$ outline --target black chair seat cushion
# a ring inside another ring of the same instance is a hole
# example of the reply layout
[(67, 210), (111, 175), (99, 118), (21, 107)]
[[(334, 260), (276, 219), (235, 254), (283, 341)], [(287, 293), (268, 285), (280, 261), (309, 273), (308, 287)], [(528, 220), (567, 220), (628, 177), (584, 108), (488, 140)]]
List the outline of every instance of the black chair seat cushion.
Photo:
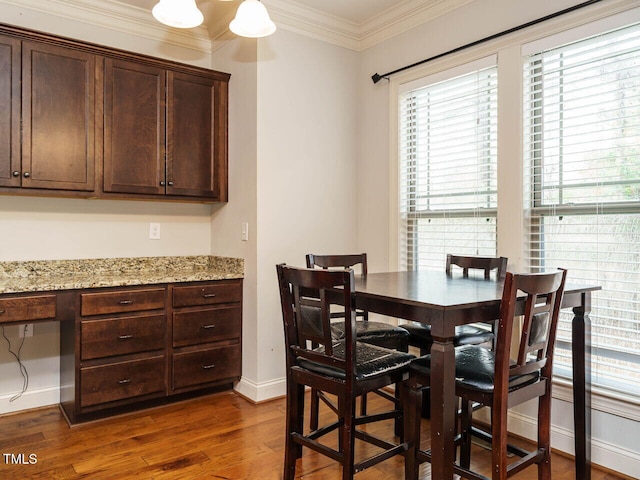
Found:
[[(462, 325), (455, 328), (454, 346), (471, 345), (475, 345), (493, 341), (495, 335), (488, 329), (473, 325)], [(402, 326), (410, 333), (409, 344), (416, 346), (425, 347), (433, 343), (433, 339), (431, 335), (431, 326), (414, 322)]]
[[(472, 389), (485, 392), (492, 392), (494, 388), (495, 368), (495, 356), (492, 350), (476, 345), (467, 345), (455, 349), (456, 372), (455, 375), (457, 384), (468, 389)], [(509, 389), (513, 388), (520, 387), (526, 384), (536, 382), (540, 377), (540, 372), (535, 372), (529, 374), (513, 376), (509, 381)], [(430, 375), (430, 356), (426, 355), (415, 360), (411, 364), (411, 370), (419, 374), (426, 375)]]
[[(360, 342), (356, 342), (356, 379), (361, 380), (384, 374), (390, 371), (404, 367), (408, 367), (411, 362), (416, 357), (410, 354), (384, 348)], [(299, 359), (297, 364), (301, 367), (314, 372), (340, 379), (345, 379), (346, 377), (344, 370), (305, 359)], [(333, 355), (344, 359), (345, 351), (345, 343), (342, 339), (333, 345)], [(324, 347), (320, 347), (316, 350), (323, 353)]]
[[(356, 335), (357, 339), (362, 341), (375, 340), (396, 339), (401, 340), (409, 338), (409, 332), (404, 328), (388, 324), (384, 322), (368, 321), (362, 321), (356, 321)], [(333, 338), (345, 339), (345, 325), (344, 321), (331, 323)]]

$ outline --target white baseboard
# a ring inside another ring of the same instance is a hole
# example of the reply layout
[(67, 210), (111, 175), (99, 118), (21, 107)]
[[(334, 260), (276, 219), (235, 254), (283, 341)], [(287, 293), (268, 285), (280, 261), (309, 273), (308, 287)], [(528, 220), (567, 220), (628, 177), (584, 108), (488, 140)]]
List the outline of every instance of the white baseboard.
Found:
[(15, 393), (0, 395), (0, 414), (4, 414), (36, 408), (40, 408), (44, 406), (60, 404), (60, 390), (58, 386), (52, 386), (34, 390), (28, 390), (19, 398), (12, 402), (9, 400), (17, 394)]
[[(635, 478), (640, 478), (640, 453), (597, 439), (592, 439), (591, 448), (591, 458), (592, 464)], [(537, 427), (536, 420), (528, 416), (514, 411), (509, 411), (509, 431), (519, 436), (534, 440), (537, 435)], [(574, 431), (565, 428), (552, 425), (552, 448), (570, 455), (574, 455)], [(477, 419), (489, 424), (488, 410), (477, 411)]]
[(273, 380), (267, 382), (257, 383), (243, 376), (240, 381), (235, 385), (234, 389), (240, 394), (250, 400), (257, 403), (276, 398), (281, 397), (286, 395), (286, 379), (284, 378)]

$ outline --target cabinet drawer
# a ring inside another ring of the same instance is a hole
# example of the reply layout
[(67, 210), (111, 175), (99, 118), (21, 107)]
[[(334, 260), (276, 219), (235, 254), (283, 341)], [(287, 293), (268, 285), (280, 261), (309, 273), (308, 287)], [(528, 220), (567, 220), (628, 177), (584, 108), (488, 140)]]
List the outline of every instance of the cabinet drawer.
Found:
[(39, 295), (0, 299), (0, 323), (11, 322), (16, 322), (53, 319), (56, 317), (56, 294), (49, 295)]
[(176, 307), (206, 305), (222, 303), (237, 302), (241, 301), (242, 295), (242, 288), (240, 282), (221, 282), (202, 285), (175, 287), (173, 289), (173, 306)]
[(81, 369), (81, 403), (83, 407), (164, 391), (164, 356), (100, 366)]
[(147, 315), (143, 316), (122, 317), (114, 319), (86, 320), (81, 322), (81, 355), (83, 360), (140, 352), (163, 349), (165, 344), (165, 315)]
[(161, 309), (165, 307), (165, 288), (154, 288), (152, 289), (138, 289), (111, 291), (109, 292), (85, 293), (81, 294), (81, 315), (84, 316), (146, 310)]
[(229, 346), (191, 352), (179, 353), (173, 355), (173, 388), (176, 389), (215, 381), (228, 378), (237, 377), (241, 376), (241, 350), (240, 345)]
[(189, 311), (177, 312), (173, 314), (173, 346), (178, 347), (241, 337), (241, 310), (240, 306), (230, 306), (228, 307), (217, 307), (194, 311)]

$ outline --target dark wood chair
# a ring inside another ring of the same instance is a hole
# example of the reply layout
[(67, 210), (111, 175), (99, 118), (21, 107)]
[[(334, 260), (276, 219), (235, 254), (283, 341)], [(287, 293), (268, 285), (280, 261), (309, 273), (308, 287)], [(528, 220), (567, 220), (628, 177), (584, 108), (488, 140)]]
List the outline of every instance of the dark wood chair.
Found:
[[(314, 269), (301, 269), (278, 264), (277, 270), (285, 334), (287, 380), (286, 434), (284, 480), (293, 480), (295, 476), (296, 459), (302, 456), (302, 447), (308, 447), (341, 463), (343, 468), (342, 479), (351, 479), (355, 473), (374, 465), (397, 454), (407, 455), (408, 445), (405, 441), (397, 444), (378, 438), (357, 428), (363, 424), (392, 418), (402, 419), (403, 409), (397, 409), (363, 417), (356, 417), (356, 399), (368, 392), (406, 380), (412, 355), (356, 341), (354, 278), (353, 270), (329, 271)], [(305, 386), (337, 396), (337, 421), (305, 434), (303, 430)], [(331, 327), (331, 305), (342, 305), (347, 326), (344, 339), (335, 339)], [(377, 446), (381, 451), (366, 460), (355, 464), (354, 447), (356, 438)], [(332, 448), (319, 440), (326, 434), (338, 430), (338, 450)], [(314, 296), (307, 296), (311, 290)]]
[[(462, 256), (447, 254), (445, 269), (447, 275), (452, 275), (452, 266), (461, 267), (463, 277), (468, 277), (470, 270), (482, 271), (483, 278), (489, 280), (493, 271), (497, 281), (504, 280), (507, 268), (507, 257), (484, 257)], [(495, 341), (494, 327), (477, 325), (470, 324), (456, 327), (454, 346), (482, 344)], [(409, 345), (420, 349), (420, 355), (425, 355), (429, 353), (433, 342), (430, 325), (426, 325), (413, 322), (402, 326), (409, 332)]]
[[(366, 343), (407, 352), (408, 348), (409, 334), (405, 328), (396, 326), (383, 322), (369, 321), (369, 316), (367, 311), (358, 310), (355, 314), (363, 319), (356, 324), (356, 334), (358, 340)], [(365, 252), (360, 254), (334, 255), (324, 255), (306, 254), (306, 260), (307, 268), (338, 269), (359, 268), (362, 275), (366, 277), (367, 273), (367, 256)], [(344, 322), (332, 322), (332, 329), (337, 338), (344, 338), (345, 334)], [(332, 312), (332, 318), (340, 318), (343, 314), (339, 312)]]
[[(558, 319), (566, 276), (566, 269), (555, 273), (523, 274), (506, 273), (501, 304), (499, 325), (495, 349), (474, 345), (456, 347), (456, 395), (462, 399), (461, 428), (457, 442), (461, 450), (459, 464), (454, 465), (454, 472), (462, 477), (477, 480), (488, 480), (488, 478), (470, 470), (470, 463), (472, 403), (477, 403), (491, 407), (491, 432), (483, 436), (492, 443), (492, 480), (503, 480), (531, 465), (537, 464), (539, 480), (551, 480), (550, 454), (551, 398), (553, 355)], [(423, 356), (412, 363), (407, 396), (407, 425), (414, 425), (406, 434), (412, 445), (413, 454), (409, 459), (410, 478), (417, 479), (419, 463), (431, 460), (430, 451), (420, 450), (420, 423), (418, 413), (423, 388), (429, 385), (430, 369), (430, 356)], [(507, 412), (510, 407), (538, 398), (538, 431), (537, 448), (533, 451), (527, 451), (508, 444)], [(511, 351), (515, 319), (522, 316), (523, 320), (517, 351)], [(507, 463), (507, 451), (522, 457), (511, 464)]]
[[(396, 326), (383, 322), (369, 321), (368, 311), (356, 310), (356, 316), (363, 319), (356, 322), (356, 336), (358, 341), (404, 352), (408, 351), (409, 332), (402, 327)], [(367, 273), (367, 253), (359, 254), (320, 255), (312, 254), (306, 254), (306, 260), (307, 268), (314, 268), (318, 267), (326, 270), (339, 269), (360, 268), (360, 274), (366, 277)], [(319, 404), (319, 400), (323, 400), (329, 407), (335, 411), (335, 406), (323, 395), (312, 391), (311, 416), (311, 428), (317, 428), (317, 423)], [(334, 321), (331, 326), (335, 338), (345, 338), (345, 321)], [(398, 404), (399, 400), (398, 395), (394, 397), (382, 390), (374, 393)], [(367, 402), (367, 396), (363, 395), (361, 399), (361, 414), (366, 416)], [(344, 318), (344, 312), (332, 312), (332, 319)], [(401, 424), (397, 423), (396, 433), (401, 434)]]

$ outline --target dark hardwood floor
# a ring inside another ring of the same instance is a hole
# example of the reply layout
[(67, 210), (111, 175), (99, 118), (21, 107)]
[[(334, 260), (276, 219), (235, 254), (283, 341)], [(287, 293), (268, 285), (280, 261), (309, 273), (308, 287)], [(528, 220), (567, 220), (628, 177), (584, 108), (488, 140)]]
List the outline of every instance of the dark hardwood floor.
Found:
[[(285, 400), (279, 399), (256, 406), (233, 393), (225, 392), (69, 428), (57, 406), (0, 416), (0, 479), (107, 479), (225, 479), (278, 480), (282, 478)], [(297, 478), (312, 480), (332, 480), (340, 477), (340, 469), (332, 460), (306, 450), (298, 465)], [(403, 458), (396, 457), (356, 475), (357, 480), (403, 479)], [(553, 454), (553, 480), (573, 480), (573, 465), (572, 460)], [(473, 459), (475, 468), (486, 468), (490, 458), (489, 451), (474, 446)], [(625, 478), (594, 469), (592, 480), (617, 480)], [(514, 477), (521, 480), (537, 480), (536, 468), (531, 468)], [(381, 437), (392, 430), (391, 423), (382, 422), (374, 429)], [(384, 401), (371, 398), (370, 408), (384, 408)], [(428, 479), (429, 466), (423, 464), (421, 474)], [(428, 422), (425, 420), (424, 437), (429, 437)], [(360, 448), (356, 455), (366, 455), (365, 448)]]

